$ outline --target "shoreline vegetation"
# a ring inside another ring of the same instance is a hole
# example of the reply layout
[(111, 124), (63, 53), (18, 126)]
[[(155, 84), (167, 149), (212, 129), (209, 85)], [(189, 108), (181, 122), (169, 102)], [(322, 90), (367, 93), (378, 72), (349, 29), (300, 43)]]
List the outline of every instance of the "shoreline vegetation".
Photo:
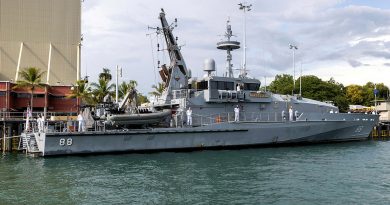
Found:
[[(345, 112), (349, 110), (349, 105), (353, 105), (374, 106), (374, 101), (375, 97), (374, 90), (377, 89), (377, 100), (385, 100), (389, 99), (389, 88), (383, 83), (374, 84), (373, 82), (368, 82), (363, 86), (354, 84), (346, 86), (337, 82), (332, 77), (329, 81), (324, 81), (313, 75), (308, 75), (306, 76), (302, 76), (302, 95), (303, 97), (321, 101), (328, 101), (332, 102), (337, 106), (338, 106), (341, 112)], [(299, 86), (300, 78), (296, 79), (295, 84), (295, 90), (294, 87), (293, 76), (286, 74), (279, 75), (276, 75), (275, 80), (271, 82), (267, 89), (269, 91), (280, 94), (287, 94), (291, 95), (293, 90), (295, 94), (299, 94)], [(264, 87), (260, 88), (264, 90)]]

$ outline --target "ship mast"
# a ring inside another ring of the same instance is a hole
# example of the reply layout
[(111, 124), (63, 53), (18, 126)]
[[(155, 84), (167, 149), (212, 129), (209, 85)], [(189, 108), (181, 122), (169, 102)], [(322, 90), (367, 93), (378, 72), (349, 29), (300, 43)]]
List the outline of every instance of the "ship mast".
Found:
[(230, 23), (230, 20), (228, 20), (227, 23), (226, 32), (224, 36), (226, 37), (226, 40), (217, 43), (217, 48), (221, 50), (225, 50), (227, 51), (226, 66), (226, 70), (225, 77), (229, 77), (230, 78), (234, 77), (233, 74), (233, 70), (232, 68), (233, 66), (231, 62), (232, 60), (232, 56), (231, 51), (235, 50), (240, 48), (240, 43), (236, 41), (232, 41), (231, 38), (233, 35)]
[(173, 35), (172, 30), (176, 27), (177, 19), (175, 19), (175, 26), (169, 25), (165, 17), (165, 13), (162, 8), (159, 17), (162, 26), (161, 30), (165, 38), (167, 49), (170, 59), (170, 64), (168, 68), (164, 65), (161, 66), (160, 74), (165, 84), (165, 90), (162, 97), (166, 99), (166, 103), (168, 103), (172, 97), (171, 93), (174, 90), (188, 89), (188, 71), (185, 62), (181, 53), (180, 48), (177, 43), (177, 39)]

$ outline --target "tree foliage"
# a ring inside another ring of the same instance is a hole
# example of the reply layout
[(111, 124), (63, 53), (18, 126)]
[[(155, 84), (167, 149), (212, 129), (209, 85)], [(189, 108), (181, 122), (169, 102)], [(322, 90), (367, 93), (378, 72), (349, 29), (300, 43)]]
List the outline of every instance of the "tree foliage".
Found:
[(140, 105), (144, 103), (149, 103), (149, 101), (147, 97), (141, 94), (138, 94), (137, 97), (137, 105)]
[(374, 92), (375, 86), (378, 91), (377, 100), (383, 100), (388, 99), (389, 95), (388, 97), (389, 88), (382, 83), (377, 84), (371, 83), (373, 82), (369, 82), (362, 86), (358, 85), (351, 85), (347, 86), (347, 91), (346, 93), (350, 103), (353, 104), (368, 106), (372, 106), (374, 103), (375, 96)]
[(78, 98), (80, 99), (82, 104), (85, 104), (90, 105), (94, 104), (92, 97), (91, 87), (89, 85), (86, 80), (81, 80), (77, 81), (75, 86), (73, 86), (73, 87), (70, 94), (66, 97), (71, 98)]
[(112, 80), (112, 76), (110, 72), (110, 69), (106, 68), (103, 68), (103, 70), (99, 75), (99, 79), (104, 79), (104, 80), (109, 82), (110, 81)]
[(156, 97), (160, 97), (162, 94), (165, 88), (164, 83), (160, 83), (162, 82), (158, 83), (157, 85), (153, 85), (152, 88), (155, 90), (151, 92), (149, 92), (149, 94), (154, 96)]
[[(99, 78), (97, 82), (93, 82), (89, 85), (87, 80), (83, 80), (77, 81), (71, 92), (67, 97), (70, 98), (81, 98), (82, 102), (88, 105), (95, 105), (99, 103), (103, 102), (105, 96), (110, 95), (108, 96), (115, 97), (115, 85), (110, 83), (112, 76), (108, 68), (103, 68), (102, 72), (98, 74)], [(136, 80), (131, 80), (127, 82), (122, 82), (118, 87), (118, 97), (123, 98), (131, 88), (135, 88), (138, 84)], [(149, 102), (148, 98), (140, 93), (137, 93), (137, 105)]]
[(98, 103), (103, 102), (104, 97), (108, 95), (112, 97), (113, 95), (113, 90), (115, 87), (115, 85), (113, 84), (109, 84), (109, 81), (105, 81), (107, 80), (103, 78), (99, 78), (98, 83), (93, 82), (91, 85), (93, 89), (92, 93), (93, 95), (94, 102), (95, 104)]
[(284, 94), (292, 94), (293, 88), (293, 77), (290, 75), (284, 74), (282, 75), (276, 75), (275, 80), (271, 82), (272, 83), (268, 86), (268, 90), (275, 93)]
[[(324, 81), (317, 77), (312, 75), (302, 76), (302, 95), (303, 97), (321, 101), (330, 101), (339, 107), (340, 111), (346, 111), (348, 108), (348, 104), (347, 100), (345, 93), (345, 89), (343, 85), (338, 83), (332, 78), (328, 81)], [(274, 93), (285, 94), (292, 94), (293, 88), (293, 77), (290, 75), (284, 74), (282, 75), (277, 75), (274, 80), (270, 85), (268, 89)], [(299, 93), (299, 84), (300, 80), (299, 77), (296, 81), (296, 86), (294, 92), (295, 94)]]
[(118, 96), (119, 98), (123, 98), (130, 90), (130, 89), (134, 88), (133, 89), (138, 85), (137, 81), (133, 80), (128, 81), (130, 82), (123, 82), (119, 85), (118, 90)]
[(15, 86), (12, 87), (15, 88), (29, 88), (31, 92), (30, 105), (32, 111), (33, 105), (33, 96), (35, 88), (39, 87), (43, 87), (47, 85), (43, 83), (42, 84), (43, 76), (45, 72), (41, 72), (39, 68), (33, 67), (28, 67), (30, 68), (26, 68), (18, 73), (22, 79), (17, 81)]

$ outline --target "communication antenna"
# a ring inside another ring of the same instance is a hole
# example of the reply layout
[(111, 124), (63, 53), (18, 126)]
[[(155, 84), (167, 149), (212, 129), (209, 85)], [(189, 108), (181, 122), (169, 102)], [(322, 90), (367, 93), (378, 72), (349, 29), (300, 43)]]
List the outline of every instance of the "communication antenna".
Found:
[[(154, 78), (154, 83), (157, 84), (156, 67), (155, 58), (153, 44), (152, 34), (154, 33), (148, 33), (150, 34), (146, 34), (146, 36), (149, 36), (150, 40), (151, 51), (152, 57), (153, 68)], [(160, 65), (157, 65), (157, 69), (158, 67)], [(148, 29), (150, 28), (148, 25)]]

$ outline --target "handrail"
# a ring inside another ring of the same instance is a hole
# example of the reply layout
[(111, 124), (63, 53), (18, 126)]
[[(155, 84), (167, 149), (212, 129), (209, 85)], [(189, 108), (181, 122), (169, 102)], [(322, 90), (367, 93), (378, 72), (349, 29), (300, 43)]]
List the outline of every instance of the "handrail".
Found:
[[(0, 119), (3, 120), (25, 120), (27, 115), (27, 113), (26, 111), (22, 112), (13, 112), (5, 111), (7, 112), (0, 111)], [(75, 112), (46, 112), (46, 117), (49, 118), (52, 116), (74, 116), (78, 114)], [(35, 118), (39, 115), (43, 116), (44, 114), (44, 112), (32, 112), (32, 118)]]
[[(205, 115), (193, 114), (192, 117), (192, 126), (200, 126), (216, 124), (223, 123), (229, 123), (234, 122), (235, 114), (234, 112), (224, 112), (224, 113)], [(266, 112), (240, 112), (239, 117), (239, 121), (246, 122), (282, 122), (284, 121), (280, 113), (274, 112), (264, 113)], [(184, 113), (183, 116), (179, 117), (184, 121), (180, 123), (176, 123), (185, 125)]]
[[(288, 115), (284, 120), (281, 112), (264, 112), (260, 111), (258, 112), (240, 112), (238, 122), (235, 121), (235, 112), (226, 112), (206, 115), (202, 115), (195, 113), (192, 114), (192, 127), (206, 126), (211, 125), (225, 123), (238, 123), (242, 122), (244, 123), (273, 122), (290, 123)], [(339, 121), (352, 120), (373, 121), (376, 120), (368, 115), (364, 115), (365, 118), (361, 118), (351, 114), (340, 114), (318, 113), (303, 113), (303, 112), (294, 118), (292, 122), (297, 121), (320, 121), (335, 120)], [(45, 121), (44, 131), (49, 133), (58, 132), (77, 132), (78, 125), (78, 121), (69, 118), (69, 120), (49, 121)], [(182, 112), (176, 112), (176, 114), (172, 115), (170, 127), (188, 127), (186, 123), (187, 116), (185, 112), (181, 111)], [(106, 131), (106, 124), (103, 120), (98, 120), (90, 127), (88, 127), (88, 131), (94, 131), (92, 132)], [(38, 131), (36, 124), (38, 123), (33, 118), (30, 122), (30, 132)]]

